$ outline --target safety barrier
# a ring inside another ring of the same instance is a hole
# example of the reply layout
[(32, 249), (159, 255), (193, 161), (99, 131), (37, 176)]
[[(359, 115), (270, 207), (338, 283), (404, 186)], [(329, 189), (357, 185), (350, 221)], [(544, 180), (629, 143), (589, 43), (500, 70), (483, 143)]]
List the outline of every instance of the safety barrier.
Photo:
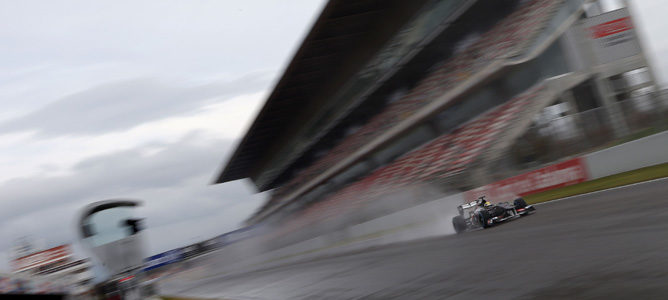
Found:
[(589, 154), (583, 156), (589, 173), (590, 180), (596, 179), (633, 170), (641, 168), (668, 162), (668, 130), (660, 133), (649, 136)]
[(608, 176), (668, 162), (668, 131), (660, 133), (595, 152), (561, 162), (483, 186), (466, 192), (464, 196), (466, 200), (470, 201), (484, 195), (495, 202), (510, 201), (519, 196), (525, 196)]

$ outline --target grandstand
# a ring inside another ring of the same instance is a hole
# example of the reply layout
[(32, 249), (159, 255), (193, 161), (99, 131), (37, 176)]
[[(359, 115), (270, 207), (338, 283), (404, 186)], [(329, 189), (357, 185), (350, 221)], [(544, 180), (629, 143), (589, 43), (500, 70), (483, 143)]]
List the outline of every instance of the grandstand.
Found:
[[(289, 243), (323, 231), (356, 223), (442, 195), (471, 189), (596, 148), (659, 124), (666, 115), (652, 115), (644, 126), (632, 126), (631, 110), (625, 105), (659, 89), (637, 38), (628, 8), (607, 12), (599, 1), (571, 0), (343, 1), (330, 0), (273, 90), (265, 105), (216, 180), (220, 183), (249, 177), (259, 191), (270, 191), (270, 199), (248, 220), (248, 224), (271, 224), (274, 229), (268, 238)], [(648, 105), (658, 112), (665, 112), (665, 102), (650, 100)], [(559, 147), (573, 142), (579, 147)]]

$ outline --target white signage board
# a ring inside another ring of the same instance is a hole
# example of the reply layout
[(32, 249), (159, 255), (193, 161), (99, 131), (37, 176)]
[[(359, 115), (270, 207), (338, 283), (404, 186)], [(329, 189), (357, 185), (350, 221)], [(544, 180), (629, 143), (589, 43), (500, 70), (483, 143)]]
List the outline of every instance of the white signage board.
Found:
[(641, 54), (641, 48), (627, 8), (623, 8), (617, 10), (588, 18), (583, 22), (582, 27), (585, 35), (591, 43), (595, 58), (597, 64), (606, 64), (617, 60), (636, 55)]

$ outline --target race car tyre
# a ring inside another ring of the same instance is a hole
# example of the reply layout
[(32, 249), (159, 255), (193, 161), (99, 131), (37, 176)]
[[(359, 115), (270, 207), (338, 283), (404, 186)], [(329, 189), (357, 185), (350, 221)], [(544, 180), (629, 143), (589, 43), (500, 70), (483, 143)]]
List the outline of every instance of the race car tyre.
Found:
[(453, 226), (456, 233), (460, 233), (465, 231), (466, 229), (467, 228), (465, 219), (461, 216), (457, 216), (452, 219)]
[(482, 210), (477, 213), (478, 219), (480, 223), (483, 228), (487, 228), (491, 226), (491, 224), (488, 224), (488, 220), (491, 219), (490, 213), (484, 210)]
[(522, 198), (516, 198), (513, 203), (516, 209), (525, 208), (527, 205), (526, 201)]

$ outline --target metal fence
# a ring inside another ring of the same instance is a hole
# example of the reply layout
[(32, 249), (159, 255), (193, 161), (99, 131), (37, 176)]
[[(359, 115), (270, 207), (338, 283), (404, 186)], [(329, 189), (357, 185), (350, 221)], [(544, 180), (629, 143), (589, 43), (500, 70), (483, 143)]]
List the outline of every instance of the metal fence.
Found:
[(668, 129), (668, 103), (658, 94), (648, 94), (617, 102), (625, 126), (628, 130), (625, 134), (616, 136), (614, 127), (604, 107), (600, 107), (582, 112), (563, 116), (547, 120), (537, 120), (516, 142), (506, 153), (493, 163), (490, 172), (495, 179), (511, 176), (518, 172), (551, 163), (558, 160), (609, 147), (625, 142), (663, 131)]

